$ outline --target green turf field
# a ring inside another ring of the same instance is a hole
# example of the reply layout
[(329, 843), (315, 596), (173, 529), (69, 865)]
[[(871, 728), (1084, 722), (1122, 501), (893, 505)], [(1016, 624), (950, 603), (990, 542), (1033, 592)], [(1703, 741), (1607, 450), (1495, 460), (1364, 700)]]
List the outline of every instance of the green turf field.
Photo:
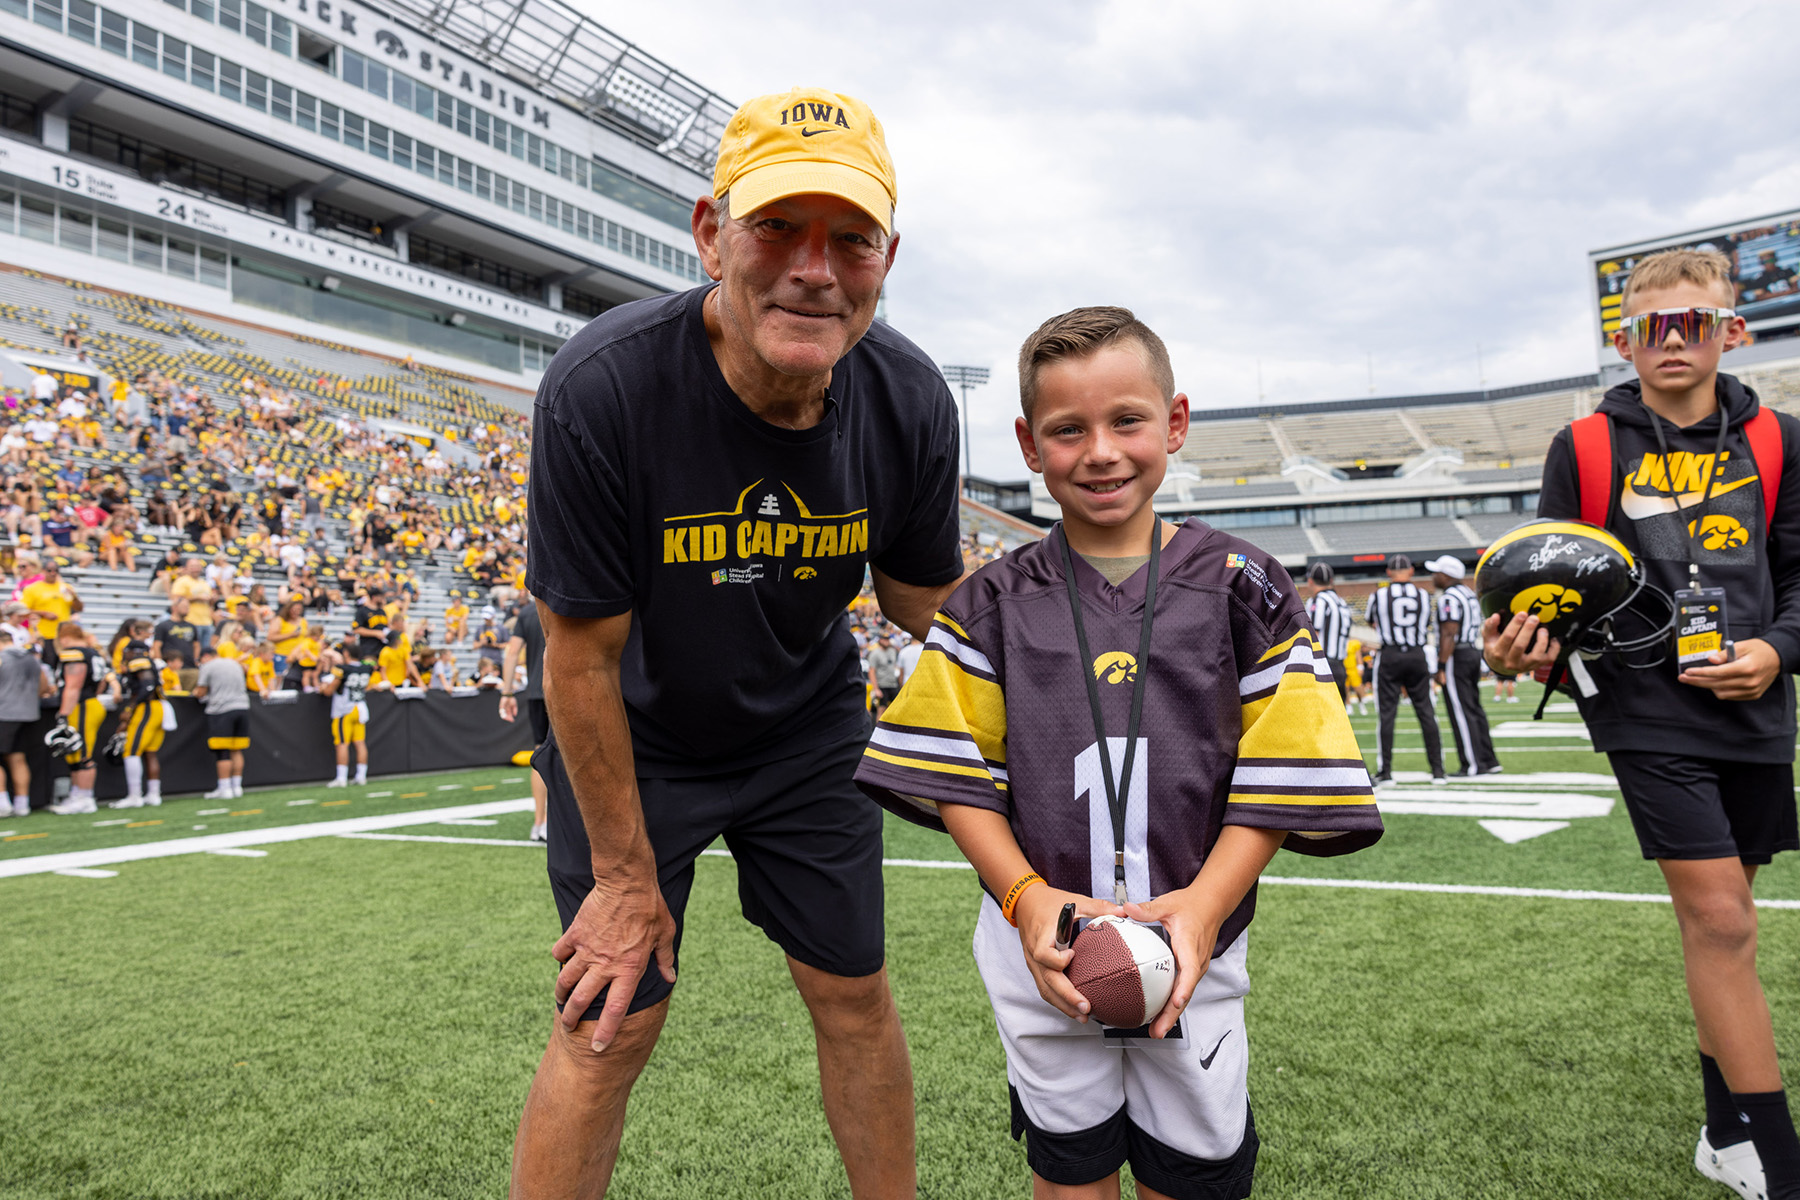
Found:
[[(0, 1197), (482, 1197), (503, 1195), (516, 1116), (548, 1027), (556, 923), (517, 768), (377, 780), (367, 788), (256, 791), (229, 805), (179, 797), (156, 809), (0, 823)], [(1252, 1096), (1262, 1141), (1258, 1197), (1728, 1197), (1689, 1166), (1701, 1105), (1672, 913), (1666, 903), (1268, 884), (1252, 937)], [(827, 1197), (847, 1194), (819, 1107), (810, 1029), (777, 951), (737, 915), (733, 863), (709, 856), (699, 866), (678, 988), (665, 1037), (635, 1096), (613, 1194), (623, 1197)], [(1565, 711), (1555, 736), (1497, 738), (1507, 774), (1484, 784), (1402, 785), (1383, 804), (1456, 808), (1450, 815), (1394, 811), (1378, 847), (1341, 860), (1277, 856), (1275, 878), (1656, 894), (1660, 877), (1639, 859), (1626, 814), (1604, 782), (1543, 773), (1606, 772)], [(917, 1072), (922, 1196), (1026, 1196), (1023, 1151), (1007, 1139), (1003, 1058), (967, 947), (979, 892), (966, 869), (888, 867), (890, 965)], [(1800, 910), (1764, 909), (1763, 968), (1785, 1053), (1800, 1054)], [(6, 874), (56, 856), (160, 846), (196, 852), (78, 867), (102, 875)], [(890, 857), (952, 862), (950, 841), (890, 820)], [(1791, 856), (1764, 871), (1759, 897), (1800, 901), (1800, 869)], [(1402, 711), (1397, 769), (1424, 771), (1416, 724)], [(1535, 698), (1490, 709), (1495, 724), (1528, 721)], [(1373, 718), (1356, 718), (1358, 734), (1374, 750)]]

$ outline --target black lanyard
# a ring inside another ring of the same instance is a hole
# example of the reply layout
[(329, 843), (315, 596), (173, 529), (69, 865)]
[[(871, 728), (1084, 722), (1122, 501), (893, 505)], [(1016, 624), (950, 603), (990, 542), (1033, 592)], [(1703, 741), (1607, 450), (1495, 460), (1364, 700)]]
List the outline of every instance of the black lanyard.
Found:
[(1722, 458), (1729, 428), (1729, 417), (1723, 401), (1717, 406), (1720, 425), (1711, 466), (1700, 504), (1692, 510), (1695, 514), (1692, 521), (1687, 521), (1676, 489), (1674, 471), (1669, 449), (1662, 427), (1663, 418), (1647, 406), (1663, 463), (1664, 472), (1670, 495), (1675, 504), (1678, 520), (1683, 520), (1684, 544), (1689, 562), (1690, 583), (1696, 588), (1700, 586), (1698, 556), (1695, 549), (1713, 494), (1713, 487), (1722, 469)]
[(1065, 528), (1061, 541), (1062, 559), (1080, 656), (1080, 665), (1088, 694), (1112, 823), (1115, 851), (1115, 900), (1122, 905), (1126, 900), (1124, 842), (1126, 809), (1147, 678), (1163, 527), (1159, 518), (1153, 525), (1145, 597), (1122, 774), (1115, 781), (1096, 674), (1085, 628), (1081, 603)]

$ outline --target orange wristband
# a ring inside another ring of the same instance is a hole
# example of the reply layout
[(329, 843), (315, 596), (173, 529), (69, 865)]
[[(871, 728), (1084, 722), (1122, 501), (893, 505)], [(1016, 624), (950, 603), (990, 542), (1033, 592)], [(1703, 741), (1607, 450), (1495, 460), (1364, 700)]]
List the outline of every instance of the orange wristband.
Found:
[(1034, 884), (1040, 884), (1045, 882), (1039, 874), (1034, 872), (1027, 874), (1014, 883), (1001, 903), (1002, 914), (1007, 921), (1016, 928), (1017, 924), (1014, 914), (1018, 900), (1027, 889)]

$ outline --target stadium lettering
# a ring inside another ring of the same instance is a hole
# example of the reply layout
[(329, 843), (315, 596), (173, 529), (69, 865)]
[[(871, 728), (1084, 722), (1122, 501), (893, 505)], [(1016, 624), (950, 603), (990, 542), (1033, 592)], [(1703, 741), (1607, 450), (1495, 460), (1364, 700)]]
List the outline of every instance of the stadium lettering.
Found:
[(339, 10), (339, 21), (340, 31), (356, 35), (355, 20), (355, 15), (347, 11)]

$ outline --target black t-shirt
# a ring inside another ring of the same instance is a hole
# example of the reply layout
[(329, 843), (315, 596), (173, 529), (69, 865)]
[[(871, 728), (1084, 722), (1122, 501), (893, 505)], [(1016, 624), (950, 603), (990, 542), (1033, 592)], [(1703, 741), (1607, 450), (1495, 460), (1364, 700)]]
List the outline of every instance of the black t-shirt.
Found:
[(183, 666), (197, 666), (194, 650), (196, 628), (188, 621), (177, 621), (172, 618), (166, 618), (155, 626), (153, 637), (161, 643), (162, 656), (166, 662), (172, 652), (179, 652), (183, 658)]
[(772, 760), (858, 732), (867, 725), (857, 653), (845, 615), (871, 564), (902, 583), (933, 587), (960, 577), (956, 413), (947, 385), (927, 355), (880, 322), (834, 368), (826, 417), (813, 428), (795, 432), (759, 419), (728, 389), (711, 350), (701, 316), (706, 287), (619, 306), (589, 323), (560, 349), (539, 388), (531, 448), (529, 590), (556, 614), (577, 619), (634, 614), (621, 674), (640, 775), (706, 774)]
[[(384, 608), (360, 603), (355, 608), (353, 624), (357, 628), (386, 630), (389, 626), (389, 620)], [(359, 635), (358, 648), (358, 658), (374, 659), (386, 643), (384, 638), (375, 638)]]
[(527, 600), (515, 621), (513, 635), (524, 642), (524, 659), (527, 667), (528, 681), (523, 690), (518, 693), (522, 698), (542, 700), (544, 696), (543, 676), (544, 635), (539, 615), (534, 604)]

